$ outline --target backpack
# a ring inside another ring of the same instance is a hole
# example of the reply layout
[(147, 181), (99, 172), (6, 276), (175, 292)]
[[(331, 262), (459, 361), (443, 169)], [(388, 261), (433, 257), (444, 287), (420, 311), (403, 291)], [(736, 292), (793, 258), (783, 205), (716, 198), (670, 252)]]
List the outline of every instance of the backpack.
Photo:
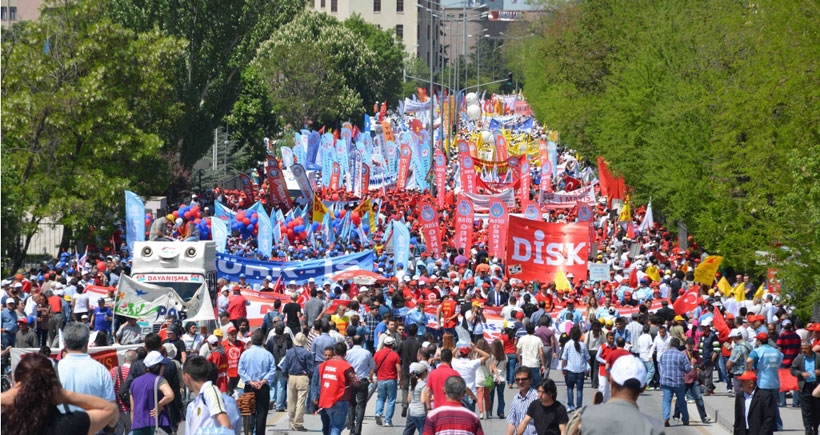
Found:
[(581, 435), (582, 431), (582, 415), (587, 407), (586, 405), (578, 409), (571, 415), (567, 424), (566, 435)]

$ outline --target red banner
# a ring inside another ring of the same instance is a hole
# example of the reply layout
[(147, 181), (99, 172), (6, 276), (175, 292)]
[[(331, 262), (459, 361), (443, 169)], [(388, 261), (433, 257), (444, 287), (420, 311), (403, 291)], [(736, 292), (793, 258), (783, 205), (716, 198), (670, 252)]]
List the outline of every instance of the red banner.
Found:
[(422, 202), (418, 205), (420, 210), (419, 214), (421, 226), (421, 231), (425, 238), (427, 251), (432, 253), (437, 257), (441, 251), (441, 241), (439, 231), (439, 220), (438, 211), (427, 202)]
[(468, 193), (476, 193), (476, 180), (475, 169), (472, 157), (465, 155), (461, 155), (459, 161), (461, 182), (462, 190)]
[(529, 164), (526, 158), (522, 158), (520, 164), (520, 169), (519, 167), (520, 177), (519, 200), (522, 205), (529, 201), (530, 197), (531, 181), (531, 176), (530, 171)]
[(767, 283), (766, 287), (767, 287), (769, 293), (780, 293), (781, 288), (781, 284), (780, 280), (777, 276), (778, 270), (774, 268), (768, 268), (767, 273)]
[(250, 202), (256, 201), (255, 200), (254, 185), (250, 178), (247, 174), (242, 173), (241, 172), (239, 176), (242, 184), (243, 191)]
[(339, 163), (335, 162), (332, 165), (332, 169), (330, 181), (330, 188), (335, 190), (339, 188), (341, 174), (341, 169)]
[(274, 206), (283, 210), (284, 211), (289, 211), (292, 207), (292, 200), (288, 191), (283, 171), (276, 167), (270, 166), (267, 168), (268, 172), (268, 179), (270, 186), (271, 194), (275, 202)]
[(509, 275), (518, 279), (529, 280), (537, 279), (542, 282), (552, 282), (559, 268), (565, 274), (572, 273), (576, 278), (585, 280), (587, 276), (587, 261), (589, 253), (589, 224), (568, 224), (540, 222), (513, 216), (509, 217), (506, 260)]
[(437, 149), (434, 154), (435, 176), (437, 191), (437, 200), (439, 209), (443, 209), (445, 207), (446, 185), (446, 159), (443, 152), (439, 149)]
[(473, 201), (459, 194), (456, 206), (456, 216), (455, 225), (454, 248), (463, 248), (465, 253), (469, 251), (472, 246), (473, 235), (474, 211)]
[(362, 163), (362, 168), (361, 177), (362, 183), (362, 190), (363, 194), (369, 193), (370, 171), (370, 165)]
[(508, 145), (506, 139), (499, 129), (493, 132), (495, 140), (496, 150), (496, 161), (505, 161), (509, 158)]
[(402, 144), (400, 147), (400, 156), (398, 169), (398, 173), (397, 184), (396, 186), (398, 190), (405, 190), (411, 160), (412, 156), (412, 152), (411, 147), (407, 144)]
[(505, 250), (507, 243), (507, 224), (509, 217), (508, 209), (504, 202), (492, 196), (489, 201), (489, 212), (488, 221), (489, 225), (488, 236), (488, 253), (492, 256), (500, 258), (505, 258)]

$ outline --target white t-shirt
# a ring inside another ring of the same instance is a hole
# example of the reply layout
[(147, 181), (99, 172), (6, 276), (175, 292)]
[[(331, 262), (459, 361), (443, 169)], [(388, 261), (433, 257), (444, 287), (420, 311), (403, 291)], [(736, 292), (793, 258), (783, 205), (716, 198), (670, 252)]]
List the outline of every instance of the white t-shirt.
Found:
[(88, 305), (89, 303), (89, 298), (88, 294), (84, 293), (78, 293), (73, 297), (74, 305), (74, 313), (87, 313), (89, 309)]
[(235, 403), (228, 403), (222, 393), (209, 380), (203, 384), (199, 393), (187, 407), (185, 428), (187, 433), (194, 434), (199, 433), (200, 429), (220, 426), (215, 416), (221, 413), (225, 413), (228, 417), (234, 431), (237, 435), (241, 433), (241, 418), (237, 418), (239, 413)]
[(451, 367), (459, 373), (465, 382), (467, 387), (468, 388), (475, 393), (476, 391), (476, 371), (481, 364), (481, 360), (479, 359), (472, 360), (467, 358), (462, 358), (454, 358), (451, 363)]
[(644, 361), (652, 361), (652, 347), (653, 341), (651, 335), (646, 333), (640, 335), (637, 341), (637, 346), (640, 359)]
[(541, 339), (534, 335), (527, 334), (518, 339), (517, 347), (520, 351), (522, 365), (531, 368), (540, 368), (541, 366), (540, 356), (542, 345)]

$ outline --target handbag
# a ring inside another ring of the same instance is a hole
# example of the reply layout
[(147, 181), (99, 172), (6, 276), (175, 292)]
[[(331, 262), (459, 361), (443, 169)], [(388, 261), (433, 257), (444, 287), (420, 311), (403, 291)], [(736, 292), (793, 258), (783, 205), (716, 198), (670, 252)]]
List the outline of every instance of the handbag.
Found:
[[(160, 413), (158, 412), (156, 416), (155, 423), (155, 430), (154, 435), (170, 435), (169, 433), (159, 426)], [(153, 391), (154, 393), (154, 399), (155, 409), (158, 408), (158, 401), (159, 403), (158, 394), (158, 388), (160, 377), (159, 375), (155, 378)]]

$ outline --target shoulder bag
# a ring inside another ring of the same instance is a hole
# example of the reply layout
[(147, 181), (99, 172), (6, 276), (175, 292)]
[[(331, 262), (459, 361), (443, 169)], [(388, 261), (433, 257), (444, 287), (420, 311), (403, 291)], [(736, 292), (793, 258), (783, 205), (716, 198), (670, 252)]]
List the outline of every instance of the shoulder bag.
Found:
[[(161, 413), (157, 412), (155, 423), (155, 430), (154, 435), (171, 435), (159, 426), (159, 422), (160, 414)], [(157, 409), (159, 400), (158, 397), (158, 388), (160, 377), (158, 375), (155, 379), (153, 388), (154, 398), (154, 403), (155, 409)]]

